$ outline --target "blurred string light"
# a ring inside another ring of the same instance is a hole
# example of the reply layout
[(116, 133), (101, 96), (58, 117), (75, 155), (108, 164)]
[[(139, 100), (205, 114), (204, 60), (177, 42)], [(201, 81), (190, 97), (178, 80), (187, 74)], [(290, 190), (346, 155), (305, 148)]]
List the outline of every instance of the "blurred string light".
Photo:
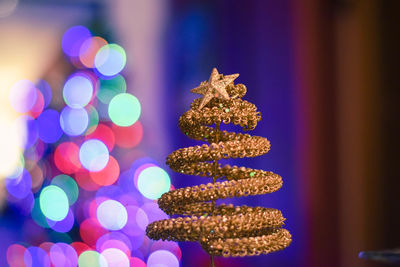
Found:
[(94, 62), (96, 55), (99, 50), (99, 49), (108, 44), (108, 42), (104, 39), (100, 37), (96, 36), (88, 38), (82, 43), (82, 44), (80, 48), (80, 53), (79, 57), (81, 62), (85, 67), (89, 68), (93, 68), (94, 66)]
[(122, 251), (116, 248), (109, 248), (105, 250), (101, 253), (101, 254), (106, 260), (109, 266), (129, 267), (130, 265), (129, 259), (127, 255)]
[(32, 108), (36, 101), (37, 97), (37, 90), (35, 86), (31, 81), (25, 80), (20, 80), (11, 87), (9, 96), (9, 100), (13, 108), (18, 112), (23, 113), (28, 112)]
[(100, 79), (100, 83), (99, 92), (97, 93), (97, 97), (101, 102), (105, 104), (109, 104), (109, 103), (113, 97), (121, 93), (126, 93), (126, 87), (127, 89), (125, 78), (121, 75), (117, 75), (117, 76), (111, 79), (106, 80), (102, 79)]
[(95, 56), (94, 65), (97, 71), (101, 74), (105, 76), (110, 77), (114, 76), (120, 73), (125, 66), (126, 62), (126, 55), (124, 49), (120, 46), (116, 44), (107, 44), (100, 48)]
[(64, 219), (68, 214), (69, 206), (68, 198), (65, 192), (58, 186), (51, 185), (42, 189), (40, 196), (40, 206), (41, 210), (46, 217), (54, 221), (60, 221)]
[(89, 134), (93, 132), (97, 127), (99, 123), (99, 116), (98, 112), (95, 107), (91, 106), (93, 105), (89, 105), (84, 108), (88, 111), (87, 112), (89, 117), (88, 125), (87, 129), (86, 134)]
[(55, 110), (51, 109), (46, 109), (37, 119), (38, 131), (39, 137), (43, 142), (48, 143), (54, 143), (58, 141), (62, 135), (63, 133), (60, 123), (60, 117), (59, 113)]
[[(139, 148), (144, 134), (142, 124), (139, 120), (141, 113), (141, 104), (135, 96), (127, 92), (126, 80), (121, 73), (126, 63), (125, 49), (116, 44), (110, 44), (103, 38), (94, 35), (85, 27), (78, 25), (67, 30), (62, 39), (62, 48), (67, 58), (78, 70), (67, 78), (61, 90), (55, 92), (45, 80), (35, 83), (25, 80), (18, 81), (11, 88), (8, 100), (11, 106), (20, 117), (11, 124), (7, 142), (12, 142), (19, 148), (2, 159), (8, 164), (12, 158), (12, 166), (6, 172), (5, 186), (8, 192), (7, 199), (11, 208), (27, 218), (23, 228), (28, 235), (28, 240), (48, 239), (59, 243), (44, 242), (37, 246), (30, 246), (26, 243), (9, 245), (7, 252), (7, 262), (11, 266), (178, 266), (182, 254), (176, 242), (150, 240), (145, 234), (146, 226), (153, 221), (168, 218), (154, 200), (172, 188), (168, 174), (151, 158), (137, 156), (143, 154)], [(55, 107), (51, 100), (56, 92), (62, 95), (65, 107)], [(121, 156), (128, 148), (131, 152), (133, 163)], [(80, 239), (74, 240), (74, 225), (78, 229)], [(16, 136), (17, 131), (25, 134)]]
[(65, 133), (70, 136), (76, 136), (80, 135), (84, 133), (88, 126), (89, 121), (89, 117), (87, 111), (83, 108), (71, 108), (67, 106), (61, 111), (60, 118), (60, 123), (61, 127), (64, 132)]
[(68, 199), (69, 205), (70, 205), (74, 204), (77, 200), (78, 199), (79, 191), (78, 187), (75, 181), (69, 176), (62, 174), (55, 177), (51, 180), (51, 184), (57, 186), (63, 190), (66, 194)]
[(47, 108), (51, 101), (52, 97), (52, 90), (49, 84), (44, 80), (40, 80), (36, 85), (37, 89), (40, 91), (44, 99), (44, 108)]
[(168, 173), (161, 168), (156, 166), (152, 166), (145, 169), (139, 174), (138, 179), (138, 188), (141, 193), (146, 197), (154, 200), (160, 198), (162, 194), (169, 191), (171, 183)]
[(150, 266), (157, 266), (157, 265), (173, 267), (179, 267), (179, 262), (175, 255), (169, 251), (165, 250), (157, 250), (150, 255), (147, 261), (147, 265)]
[(85, 51), (81, 51), (81, 47), (84, 42), (89, 38), (91, 38), (91, 34), (89, 30), (85, 27), (80, 25), (76, 26), (74, 26), (70, 28), (65, 32), (63, 37), (62, 40), (62, 48), (65, 54), (70, 57), (79, 57), (80, 53)]
[(108, 265), (106, 260), (105, 257), (96, 251), (91, 250), (87, 250), (80, 255), (78, 261), (79, 266), (86, 267), (92, 267), (90, 266), (97, 267), (107, 267)]
[(127, 223), (128, 215), (126, 209), (120, 202), (113, 200), (106, 200), (99, 205), (97, 209), (97, 218), (101, 225), (105, 228), (109, 230), (119, 230), (123, 228)]
[(82, 164), (87, 170), (92, 171), (99, 171), (105, 168), (109, 160), (109, 151), (104, 143), (97, 139), (90, 139), (85, 141), (80, 148), (79, 154), (79, 158)]
[(88, 77), (82, 73), (78, 73), (71, 76), (66, 82), (63, 89), (63, 97), (65, 102), (69, 107), (74, 108), (82, 108), (86, 106), (90, 101), (92, 97), (93, 93), (93, 86), (92, 82), (89, 77)]
[(56, 243), (51, 246), (50, 251), (50, 258), (53, 265), (56, 266), (74, 267), (77, 266), (78, 262), (78, 257), (77, 253), (74, 248), (69, 245), (65, 243)]
[(122, 93), (117, 95), (112, 98), (109, 104), (108, 113), (113, 123), (117, 124), (116, 125), (125, 127), (130, 126), (136, 122), (139, 118), (141, 113), (141, 106), (139, 100), (134, 96), (130, 94), (126, 93)]

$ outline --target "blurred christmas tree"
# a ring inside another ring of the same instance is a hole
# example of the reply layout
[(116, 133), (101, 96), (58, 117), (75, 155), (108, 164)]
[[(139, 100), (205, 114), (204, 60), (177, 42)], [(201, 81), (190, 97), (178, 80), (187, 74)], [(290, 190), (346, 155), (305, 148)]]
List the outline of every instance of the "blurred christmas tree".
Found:
[[(145, 235), (146, 226), (153, 221), (169, 218), (153, 201), (172, 188), (169, 175), (153, 160), (140, 151), (143, 129), (140, 121), (141, 105), (138, 99), (127, 91), (126, 81), (121, 73), (126, 63), (126, 56), (123, 48), (91, 33), (85, 26), (74, 26), (66, 31), (62, 40), (62, 50), (76, 71), (66, 79), (62, 90), (53, 90), (45, 80), (35, 84), (29, 81), (20, 81), (11, 88), (10, 98), (11, 104), (21, 115), (19, 123), (27, 128), (23, 154), (15, 171), (6, 177), (5, 184), (8, 193), (7, 200), (14, 213), (22, 218), (21, 244), (8, 244), (7, 261), (10, 266), (85, 266), (139, 266), (154, 265), (168, 261), (171, 266), (179, 266), (180, 249), (176, 242), (154, 242)], [(53, 99), (63, 99), (62, 107), (60, 102)]]

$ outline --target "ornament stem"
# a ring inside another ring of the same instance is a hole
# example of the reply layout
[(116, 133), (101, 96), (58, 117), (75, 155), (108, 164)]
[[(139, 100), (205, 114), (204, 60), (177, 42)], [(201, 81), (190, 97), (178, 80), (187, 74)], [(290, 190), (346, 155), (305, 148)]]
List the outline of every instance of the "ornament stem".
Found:
[[(213, 184), (215, 184), (216, 180), (216, 175), (218, 168), (218, 161), (216, 158), (214, 161), (214, 169), (213, 180)], [(219, 138), (220, 130), (219, 128), (220, 124), (216, 124), (216, 129), (215, 127), (216, 134), (215, 143), (217, 143), (219, 142)], [(211, 267), (215, 267), (214, 262), (214, 256), (212, 255), (210, 255), (211, 265)], [(214, 215), (215, 207), (215, 201), (213, 198), (212, 203), (212, 215)]]

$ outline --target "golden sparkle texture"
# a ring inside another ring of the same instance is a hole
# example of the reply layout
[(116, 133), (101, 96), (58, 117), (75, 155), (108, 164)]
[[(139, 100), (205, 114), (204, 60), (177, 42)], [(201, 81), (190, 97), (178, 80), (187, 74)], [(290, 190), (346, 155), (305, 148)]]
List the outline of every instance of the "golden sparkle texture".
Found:
[(224, 75), (220, 74), (216, 68), (213, 69), (208, 82), (207, 81), (203, 82), (197, 87), (191, 90), (192, 93), (200, 94), (204, 96), (203, 97), (200, 104), (199, 109), (201, 109), (214, 97), (227, 100), (229, 96), (225, 88), (234, 81), (239, 75), (239, 74)]
[(167, 158), (166, 163), (173, 171), (189, 175), (194, 175), (213, 178), (212, 183), (176, 189), (163, 194), (158, 201), (159, 207), (169, 215), (179, 215), (178, 217), (157, 221), (148, 225), (146, 232), (149, 237), (155, 240), (192, 241), (198, 241), (206, 252), (212, 256), (250, 256), (264, 254), (284, 249), (291, 243), (291, 234), (283, 227), (285, 219), (280, 211), (272, 208), (240, 206), (222, 204), (216, 205), (215, 200), (222, 199), (271, 193), (280, 189), (282, 185), (282, 178), (277, 174), (259, 169), (226, 165), (219, 163), (219, 159), (254, 157), (266, 154), (270, 148), (270, 143), (266, 138), (258, 136), (252, 136), (246, 133), (229, 132), (219, 128), (225, 124), (232, 124), (241, 126), (244, 131), (253, 130), (262, 118), (255, 105), (242, 99), (248, 89), (242, 84), (233, 84), (238, 74), (223, 76), (214, 68), (208, 82), (202, 82), (199, 87), (190, 90), (195, 93), (202, 94), (204, 98), (198, 98), (193, 101), (189, 110), (182, 115), (179, 120), (179, 129), (190, 138), (205, 141), (204, 144), (179, 149), (171, 153)]

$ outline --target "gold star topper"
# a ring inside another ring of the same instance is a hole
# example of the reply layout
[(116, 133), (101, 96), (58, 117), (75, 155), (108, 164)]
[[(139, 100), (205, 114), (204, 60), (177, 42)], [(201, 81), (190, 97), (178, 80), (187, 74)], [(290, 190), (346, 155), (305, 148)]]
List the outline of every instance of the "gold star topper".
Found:
[(214, 97), (227, 100), (229, 99), (229, 95), (226, 90), (226, 86), (233, 82), (240, 74), (222, 75), (219, 74), (217, 69), (213, 67), (213, 69), (208, 82), (202, 82), (200, 86), (190, 90), (193, 93), (204, 95), (198, 109), (201, 109)]

